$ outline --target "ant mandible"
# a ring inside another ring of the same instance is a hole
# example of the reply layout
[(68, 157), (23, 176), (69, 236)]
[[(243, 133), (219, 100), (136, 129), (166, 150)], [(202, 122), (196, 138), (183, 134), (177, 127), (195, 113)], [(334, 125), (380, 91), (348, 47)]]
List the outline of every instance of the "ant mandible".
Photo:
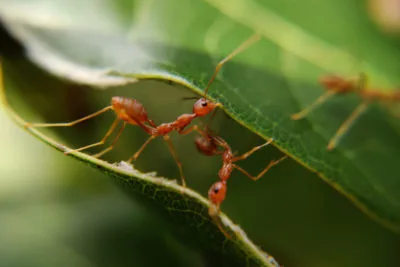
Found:
[(307, 107), (301, 111), (291, 116), (292, 120), (297, 120), (303, 118), (315, 108), (326, 101), (333, 96), (338, 94), (340, 95), (352, 93), (356, 93), (362, 100), (362, 103), (358, 105), (348, 118), (345, 120), (328, 143), (327, 149), (332, 150), (336, 147), (339, 141), (350, 128), (354, 122), (366, 109), (371, 102), (379, 102), (388, 104), (393, 103), (400, 102), (400, 91), (388, 92), (382, 92), (376, 89), (367, 89), (365, 85), (367, 79), (365, 74), (361, 73), (358, 79), (345, 79), (339, 76), (327, 75), (320, 78), (319, 83), (328, 91), (322, 95)]
[(208, 192), (208, 197), (212, 205), (209, 209), (209, 214), (210, 216), (224, 235), (228, 238), (230, 238), (229, 234), (225, 231), (217, 217), (220, 211), (220, 205), (225, 200), (227, 189), (227, 182), (231, 175), (231, 174), (235, 168), (251, 179), (255, 181), (259, 179), (270, 169), (288, 157), (287, 155), (284, 156), (277, 160), (271, 161), (257, 176), (253, 176), (244, 169), (236, 164), (234, 163), (245, 159), (258, 150), (272, 143), (273, 138), (269, 139), (266, 143), (254, 147), (247, 152), (239, 156), (235, 156), (229, 144), (222, 138), (211, 133), (209, 129), (205, 127), (205, 131), (195, 139), (195, 144), (198, 151), (207, 156), (222, 155), (222, 166), (218, 174), (220, 181), (214, 183), (210, 188)]
[(220, 69), (225, 63), (244, 50), (252, 44), (260, 39), (259, 34), (254, 34), (231, 53), (217, 64), (216, 68), (204, 91), (203, 96), (194, 103), (193, 109), (193, 113), (180, 115), (177, 119), (171, 122), (157, 125), (149, 118), (147, 112), (142, 104), (137, 100), (119, 96), (112, 97), (111, 105), (104, 108), (94, 113), (74, 121), (66, 123), (27, 123), (25, 127), (70, 127), (99, 115), (109, 110), (113, 110), (117, 117), (103, 138), (98, 142), (72, 150), (63, 153), (67, 154), (98, 146), (103, 145), (108, 138), (116, 129), (120, 121), (123, 122), (110, 146), (98, 153), (93, 155), (95, 157), (100, 157), (114, 148), (122, 132), (127, 124), (136, 125), (140, 127), (150, 135), (149, 139), (145, 142), (133, 156), (128, 159), (129, 163), (138, 158), (140, 154), (148, 144), (158, 136), (162, 136), (166, 142), (171, 153), (178, 166), (182, 183), (182, 186), (186, 186), (185, 178), (183, 172), (181, 163), (177, 156), (177, 154), (169, 136), (169, 132), (176, 131), (182, 135), (197, 129), (197, 127), (186, 128), (195, 118), (205, 116), (218, 107), (222, 107), (222, 103), (216, 103), (210, 100), (206, 99), (207, 93), (212, 83), (215, 79)]

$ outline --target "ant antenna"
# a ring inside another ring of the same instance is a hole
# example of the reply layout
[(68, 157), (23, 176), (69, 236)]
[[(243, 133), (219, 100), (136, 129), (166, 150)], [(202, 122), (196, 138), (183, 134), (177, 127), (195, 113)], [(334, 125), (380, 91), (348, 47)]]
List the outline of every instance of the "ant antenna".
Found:
[(191, 96), (193, 97), (184, 97), (181, 99), (186, 100), (199, 99), (199, 97), (195, 96)]
[(219, 109), (215, 109), (214, 111), (209, 118), (205, 127), (207, 129), (209, 129), (209, 124), (210, 126), (211, 122), (215, 116), (218, 110)]
[(217, 66), (213, 75), (207, 85), (204, 92), (204, 97), (206, 96), (209, 88), (212, 83), (216, 77), (219, 71), (224, 64), (238, 54), (249, 47), (252, 44), (259, 40), (260, 40), (261, 37), (258, 33), (253, 35), (250, 38), (245, 41), (236, 49), (230, 54), (219, 62)]

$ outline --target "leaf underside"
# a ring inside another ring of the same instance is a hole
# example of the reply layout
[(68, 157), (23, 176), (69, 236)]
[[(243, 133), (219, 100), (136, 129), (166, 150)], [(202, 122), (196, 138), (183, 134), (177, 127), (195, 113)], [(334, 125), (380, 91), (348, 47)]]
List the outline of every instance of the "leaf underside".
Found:
[[(255, 246), (242, 229), (231, 221), (225, 214), (221, 213), (220, 218), (225, 228), (234, 239), (226, 239), (208, 215), (208, 209), (210, 205), (207, 199), (191, 189), (182, 187), (174, 180), (156, 176), (150, 173), (143, 173), (137, 170), (131, 165), (122, 161), (112, 164), (81, 152), (72, 152), (68, 155), (104, 173), (115, 181), (130, 196), (149, 206), (154, 211), (164, 217), (168, 217), (173, 227), (179, 226), (179, 234), (183, 236), (191, 236), (193, 240), (201, 243), (196, 245), (201, 247), (203, 253), (209, 258), (215, 258), (215, 262), (219, 262), (222, 256), (224, 264), (231, 266), (279, 266), (275, 259)], [(25, 128), (26, 123), (8, 104), (2, 89), (3, 106), (13, 121), (35, 137), (54, 148), (62, 152), (70, 151), (70, 148), (60, 144), (34, 128)], [(7, 71), (8, 61), (3, 60), (3, 66)], [(5, 91), (10, 82), (6, 78)]]

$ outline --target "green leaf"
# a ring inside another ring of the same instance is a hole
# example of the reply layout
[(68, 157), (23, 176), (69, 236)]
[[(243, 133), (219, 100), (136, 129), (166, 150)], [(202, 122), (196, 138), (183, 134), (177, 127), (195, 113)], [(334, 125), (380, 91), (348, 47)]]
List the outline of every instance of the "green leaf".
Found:
[[(223, 255), (223, 263), (232, 266), (280, 266), (273, 257), (264, 252), (253, 243), (239, 226), (234, 224), (222, 211), (219, 217), (225, 229), (234, 239), (227, 239), (208, 215), (209, 201), (193, 190), (178, 185), (176, 181), (155, 175), (151, 173), (143, 173), (137, 170), (131, 165), (122, 161), (115, 165), (80, 152), (72, 152), (68, 155), (104, 173), (116, 182), (131, 196), (150, 206), (152, 211), (156, 211), (174, 222), (175, 226), (179, 225), (180, 231), (176, 231), (181, 235), (188, 235), (199, 243), (203, 253), (211, 258), (215, 255)], [(3, 107), (15, 123), (46, 144), (62, 152), (70, 151), (70, 149), (35, 129), (25, 127), (26, 123), (10, 106), (6, 98), (5, 91), (18, 85), (21, 86), (21, 82), (8, 78), (12, 63), (3, 59), (5, 85), (0, 88)], [(220, 256), (216, 256), (213, 262), (218, 264)], [(0, 72), (0, 84), (2, 84), (2, 76)]]
[[(96, 4), (96, 16), (88, 16), (87, 9), (81, 7), (81, 2), (69, 6), (70, 10), (62, 10), (56, 1), (43, 1), (34, 3), (41, 12), (33, 12), (25, 5), (27, 0), (7, 1), (0, 8), (0, 14), (10, 32), (24, 44), (30, 58), (48, 71), (76, 82), (104, 87), (124, 84), (136, 79), (164, 79), (185, 85), (196, 92), (201, 92), (219, 59), (226, 55), (256, 30), (265, 38), (224, 66), (217, 80), (210, 90), (210, 96), (224, 104), (224, 109), (228, 115), (265, 139), (274, 137), (276, 146), (323, 179), (354, 202), (359, 208), (391, 229), (398, 231), (400, 227), (400, 182), (396, 164), (400, 156), (399, 123), (377, 105), (361, 117), (333, 152), (325, 151), (328, 141), (359, 102), (355, 96), (338, 97), (301, 121), (290, 121), (290, 115), (304, 108), (324, 92), (317, 83), (318, 76), (329, 73), (352, 76), (361, 71), (365, 71), (370, 79), (370, 86), (382, 90), (391, 90), (399, 81), (398, 74), (400, 70), (399, 49), (399, 40), (385, 35), (372, 26), (362, 2), (353, 0), (327, 1), (268, 1), (263, 4), (259, 1), (235, 0), (227, 4), (224, 0), (160, 1), (89, 1), (87, 5)], [(122, 76), (109, 75), (110, 71), (126, 75)]]

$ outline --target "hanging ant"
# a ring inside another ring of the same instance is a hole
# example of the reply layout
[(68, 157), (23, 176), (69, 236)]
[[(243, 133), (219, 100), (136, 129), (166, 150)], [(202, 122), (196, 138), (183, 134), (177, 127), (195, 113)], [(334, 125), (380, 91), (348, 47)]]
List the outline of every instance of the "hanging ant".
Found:
[(136, 160), (147, 145), (158, 136), (162, 136), (166, 142), (171, 153), (179, 168), (182, 185), (186, 185), (181, 163), (177, 156), (175, 149), (169, 137), (169, 132), (176, 131), (183, 136), (198, 128), (194, 127), (186, 128), (195, 118), (205, 116), (218, 107), (222, 107), (222, 103), (216, 103), (210, 100), (206, 99), (207, 93), (212, 83), (215, 79), (221, 67), (229, 60), (244, 50), (252, 44), (260, 39), (259, 34), (254, 34), (231, 53), (217, 64), (216, 68), (204, 91), (203, 96), (194, 103), (193, 109), (193, 113), (180, 115), (177, 119), (171, 122), (157, 125), (149, 118), (147, 112), (142, 104), (138, 100), (117, 96), (112, 98), (111, 105), (104, 108), (92, 114), (71, 122), (65, 123), (27, 123), (25, 127), (69, 127), (97, 116), (109, 110), (113, 110), (117, 117), (103, 138), (99, 142), (65, 152), (65, 154), (80, 151), (97, 146), (104, 145), (109, 136), (115, 131), (120, 121), (123, 122), (110, 146), (93, 156), (100, 157), (106, 153), (113, 149), (121, 134), (127, 124), (136, 125), (140, 127), (150, 135), (149, 139), (145, 142), (133, 156), (128, 159), (128, 163)]
[(361, 73), (358, 79), (354, 80), (350, 79), (345, 79), (339, 76), (328, 75), (320, 78), (319, 83), (328, 91), (322, 95), (307, 107), (301, 111), (291, 116), (292, 120), (297, 120), (303, 118), (315, 108), (326, 101), (334, 95), (340, 95), (352, 93), (356, 93), (362, 100), (362, 101), (342, 124), (328, 143), (327, 149), (332, 150), (336, 147), (340, 139), (350, 128), (354, 122), (366, 109), (372, 102), (378, 102), (386, 104), (391, 104), (400, 102), (400, 91), (388, 92), (382, 92), (376, 89), (367, 89), (365, 85), (366, 83), (366, 74)]
[(229, 144), (222, 138), (211, 133), (211, 131), (206, 127), (204, 132), (195, 139), (195, 144), (198, 151), (207, 156), (221, 155), (223, 164), (218, 174), (220, 181), (214, 183), (210, 188), (208, 192), (208, 197), (212, 205), (209, 209), (209, 214), (223, 234), (228, 238), (230, 238), (229, 234), (225, 231), (217, 217), (220, 211), (220, 205), (225, 200), (227, 189), (227, 182), (230, 177), (233, 170), (237, 169), (252, 180), (256, 181), (262, 177), (268, 170), (289, 156), (286, 155), (277, 160), (270, 162), (257, 176), (253, 176), (244, 169), (236, 164), (234, 163), (245, 159), (258, 150), (272, 143), (273, 138), (270, 139), (264, 144), (254, 147), (247, 152), (239, 156), (235, 156)]

